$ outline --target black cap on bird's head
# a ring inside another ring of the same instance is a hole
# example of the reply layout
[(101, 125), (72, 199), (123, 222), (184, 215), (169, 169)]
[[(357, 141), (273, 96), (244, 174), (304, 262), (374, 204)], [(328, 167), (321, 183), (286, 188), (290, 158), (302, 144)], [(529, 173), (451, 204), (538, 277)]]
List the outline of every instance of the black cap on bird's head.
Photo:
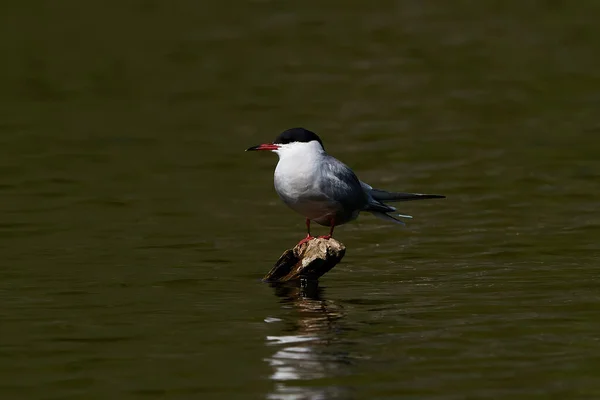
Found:
[(276, 150), (283, 145), (296, 142), (305, 143), (316, 141), (324, 148), (323, 144), (321, 140), (317, 134), (313, 132), (303, 128), (292, 128), (284, 131), (278, 135), (275, 139), (273, 143), (263, 144), (249, 148), (245, 151), (268, 150)]
[(282, 132), (282, 133), (277, 136), (274, 142), (276, 144), (284, 144), (296, 142), (302, 142), (307, 143), (312, 141), (316, 141), (320, 143), (323, 148), (323, 143), (317, 134), (313, 132), (303, 128), (292, 128)]

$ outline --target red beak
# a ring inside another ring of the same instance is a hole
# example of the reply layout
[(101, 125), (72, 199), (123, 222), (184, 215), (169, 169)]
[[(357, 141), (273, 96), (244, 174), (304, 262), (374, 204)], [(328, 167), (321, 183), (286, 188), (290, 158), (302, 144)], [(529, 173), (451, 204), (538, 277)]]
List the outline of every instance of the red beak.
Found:
[(246, 151), (270, 151), (279, 149), (280, 145), (279, 147), (278, 145), (269, 143), (270, 144), (262, 144), (248, 148)]

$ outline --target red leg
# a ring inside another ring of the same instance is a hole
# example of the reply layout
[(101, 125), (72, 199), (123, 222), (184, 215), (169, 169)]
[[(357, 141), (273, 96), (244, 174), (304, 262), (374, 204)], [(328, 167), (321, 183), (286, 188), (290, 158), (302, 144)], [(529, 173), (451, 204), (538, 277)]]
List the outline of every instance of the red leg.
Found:
[(314, 239), (314, 237), (310, 235), (310, 219), (307, 218), (306, 221), (307, 232), (307, 236), (298, 243), (297, 245), (300, 245), (313, 239)]
[(319, 236), (319, 238), (326, 239), (330, 239), (332, 238), (335, 225), (335, 223), (333, 219), (331, 219), (331, 225), (330, 230), (328, 235), (324, 236)]

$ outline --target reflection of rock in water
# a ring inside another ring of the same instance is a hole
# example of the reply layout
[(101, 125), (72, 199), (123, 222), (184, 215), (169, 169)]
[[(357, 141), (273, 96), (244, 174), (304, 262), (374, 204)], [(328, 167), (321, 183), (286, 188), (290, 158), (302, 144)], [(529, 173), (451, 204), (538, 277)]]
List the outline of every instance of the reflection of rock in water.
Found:
[[(351, 363), (347, 353), (341, 350), (344, 345), (339, 341), (340, 323), (344, 316), (342, 308), (333, 302), (323, 299), (323, 289), (318, 287), (318, 282), (310, 282), (300, 286), (291, 284), (274, 286), (276, 295), (282, 298), (282, 305), (291, 306), (298, 312), (297, 317), (290, 321), (291, 325), (287, 330), (290, 334), (267, 337), (268, 345), (277, 346), (275, 354), (267, 360), (274, 369), (271, 379), (277, 383), (270, 399), (323, 399), (348, 398), (348, 394), (342, 387), (334, 386), (320, 385), (318, 379), (338, 377), (349, 374)], [(300, 385), (294, 385), (294, 381), (316, 380), (313, 386), (305, 381)], [(282, 321), (279, 319), (269, 319), (269, 321)]]
[(317, 282), (309, 282), (301, 284), (303, 286), (294, 285), (280, 286), (275, 286), (275, 294), (282, 299), (282, 303), (292, 305), (299, 313), (298, 321), (294, 321), (297, 326), (297, 335), (323, 334), (321, 340), (327, 339), (327, 334), (335, 330), (337, 321), (343, 317), (342, 308), (331, 301), (324, 300), (322, 296), (324, 290), (318, 286)]

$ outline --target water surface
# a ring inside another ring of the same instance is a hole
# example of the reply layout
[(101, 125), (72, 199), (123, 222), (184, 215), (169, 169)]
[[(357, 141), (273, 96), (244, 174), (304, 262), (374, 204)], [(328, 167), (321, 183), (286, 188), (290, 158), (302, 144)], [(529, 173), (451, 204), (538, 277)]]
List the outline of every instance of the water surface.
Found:
[[(153, 398), (386, 399), (591, 399), (599, 397), (598, 261), (600, 234), (597, 191), (600, 174), (598, 3), (592, 1), (519, 3), (459, 1), (347, 2), (287, 4), (265, 1), (206, 4), (202, 2), (59, 2), (4, 1), (0, 14), (0, 47), (4, 55), (0, 71), (0, 247), (4, 267), (0, 269), (1, 329), (0, 394), (7, 399)], [(273, 288), (259, 281), (280, 254), (304, 236), (304, 220), (279, 202), (271, 185), (275, 155), (243, 153), (244, 148), (273, 139), (282, 129), (301, 125), (320, 134), (328, 151), (355, 169), (361, 179), (379, 188), (446, 194), (447, 200), (405, 204), (399, 211), (416, 216), (404, 229), (366, 215), (335, 232), (348, 248), (345, 260), (323, 278), (318, 288)]]

